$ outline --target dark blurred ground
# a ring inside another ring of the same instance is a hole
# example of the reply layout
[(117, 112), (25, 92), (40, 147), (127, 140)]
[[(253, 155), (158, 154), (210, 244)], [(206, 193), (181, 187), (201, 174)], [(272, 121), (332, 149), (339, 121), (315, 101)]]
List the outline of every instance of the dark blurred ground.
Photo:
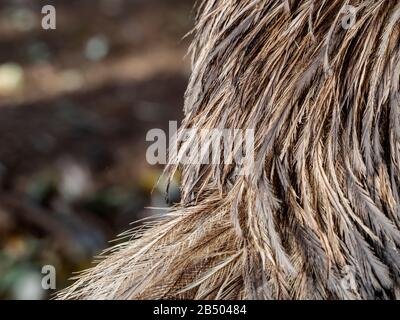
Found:
[[(55, 265), (57, 272), (57, 289), (64, 287), (71, 272), (88, 267), (93, 256), (108, 246), (107, 242), (129, 227), (129, 223), (155, 212), (144, 207), (166, 207), (165, 196), (161, 186), (152, 191), (162, 169), (149, 166), (145, 159), (147, 131), (153, 128), (168, 128), (168, 120), (179, 120), (182, 116), (183, 96), (188, 74), (188, 59), (183, 60), (189, 41), (180, 39), (191, 29), (193, 0), (65, 0), (49, 1), (57, 8), (57, 30), (47, 31), (41, 29), (41, 8), (43, 0), (2, 0), (0, 5), (0, 298), (48, 298), (53, 292), (43, 291), (40, 285), (42, 265)], [(169, 196), (171, 202), (179, 200), (177, 184)]]

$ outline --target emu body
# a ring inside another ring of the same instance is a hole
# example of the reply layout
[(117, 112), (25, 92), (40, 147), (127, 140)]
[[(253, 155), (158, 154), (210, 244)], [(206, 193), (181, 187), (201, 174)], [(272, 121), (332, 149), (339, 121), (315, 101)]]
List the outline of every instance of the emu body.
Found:
[[(178, 168), (182, 174), (182, 201), (170, 214), (132, 233), (133, 239), (115, 248), (94, 268), (84, 272), (73, 286), (61, 293), (60, 297), (78, 299), (156, 299), (160, 298), (219, 299), (386, 299), (400, 298), (400, 13), (400, 1), (394, 0), (285, 0), (207, 0), (200, 4), (192, 47), (192, 73), (185, 99), (183, 128), (217, 128), (252, 129), (255, 133), (255, 162), (250, 174), (237, 174), (242, 167), (221, 164), (167, 165), (166, 172), (172, 176)], [(343, 20), (350, 6), (355, 9), (354, 24), (346, 28)], [(191, 139), (179, 147), (183, 150), (189, 147)]]

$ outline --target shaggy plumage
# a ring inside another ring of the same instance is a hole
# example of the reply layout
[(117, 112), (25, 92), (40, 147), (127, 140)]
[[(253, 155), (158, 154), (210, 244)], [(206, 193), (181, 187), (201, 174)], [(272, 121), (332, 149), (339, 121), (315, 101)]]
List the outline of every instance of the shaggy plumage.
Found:
[[(193, 71), (186, 96), (184, 128), (230, 128), (255, 130), (255, 164), (250, 175), (237, 173), (244, 168), (233, 165), (169, 165), (166, 170), (172, 176), (177, 168), (182, 172), (182, 202), (170, 214), (132, 233), (133, 239), (117, 247), (94, 268), (83, 273), (75, 284), (61, 294), (61, 298), (84, 299), (141, 299), (164, 298), (211, 299), (391, 299), (400, 297), (400, 46), (400, 0), (209, 0), (201, 2), (191, 50)], [(356, 15), (353, 28), (344, 27), (349, 4), (354, 6)], [(184, 151), (198, 136), (194, 135), (179, 147)]]

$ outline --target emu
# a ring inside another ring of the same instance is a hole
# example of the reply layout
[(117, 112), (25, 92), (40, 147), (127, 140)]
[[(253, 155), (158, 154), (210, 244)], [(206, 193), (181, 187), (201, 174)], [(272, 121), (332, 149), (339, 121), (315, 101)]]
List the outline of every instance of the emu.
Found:
[(132, 239), (108, 252), (96, 267), (82, 273), (74, 284), (58, 296), (65, 299), (400, 299), (400, 0), (205, 0), (200, 3), (191, 49), (192, 73), (185, 98), (183, 129), (228, 128), (254, 131), (254, 166), (249, 174), (237, 174), (244, 167), (233, 164), (167, 164), (165, 171), (171, 177), (178, 169), (182, 175), (181, 201), (168, 215), (147, 224), (145, 228), (132, 231)]

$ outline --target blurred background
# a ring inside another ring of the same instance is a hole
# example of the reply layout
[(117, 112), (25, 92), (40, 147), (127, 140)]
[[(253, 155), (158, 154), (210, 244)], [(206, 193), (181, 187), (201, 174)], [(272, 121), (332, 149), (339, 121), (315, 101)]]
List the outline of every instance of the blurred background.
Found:
[[(147, 131), (154, 128), (167, 129), (169, 120), (179, 121), (182, 117), (183, 97), (189, 73), (188, 58), (184, 59), (190, 39), (181, 40), (192, 27), (194, 0), (58, 0), (52, 1), (28, 0), (0, 0), (0, 299), (48, 299), (55, 291), (44, 291), (41, 286), (41, 270), (44, 265), (53, 265), (57, 271), (57, 291), (69, 284), (71, 273), (89, 267), (93, 257), (109, 246), (108, 242), (130, 227), (130, 223), (159, 212), (146, 207), (165, 207), (179, 200), (179, 182), (175, 183), (166, 200), (162, 182), (151, 192), (163, 168), (149, 166), (144, 155), (149, 144), (145, 140)], [(41, 9), (46, 3), (56, 7), (57, 30), (43, 30)]]

